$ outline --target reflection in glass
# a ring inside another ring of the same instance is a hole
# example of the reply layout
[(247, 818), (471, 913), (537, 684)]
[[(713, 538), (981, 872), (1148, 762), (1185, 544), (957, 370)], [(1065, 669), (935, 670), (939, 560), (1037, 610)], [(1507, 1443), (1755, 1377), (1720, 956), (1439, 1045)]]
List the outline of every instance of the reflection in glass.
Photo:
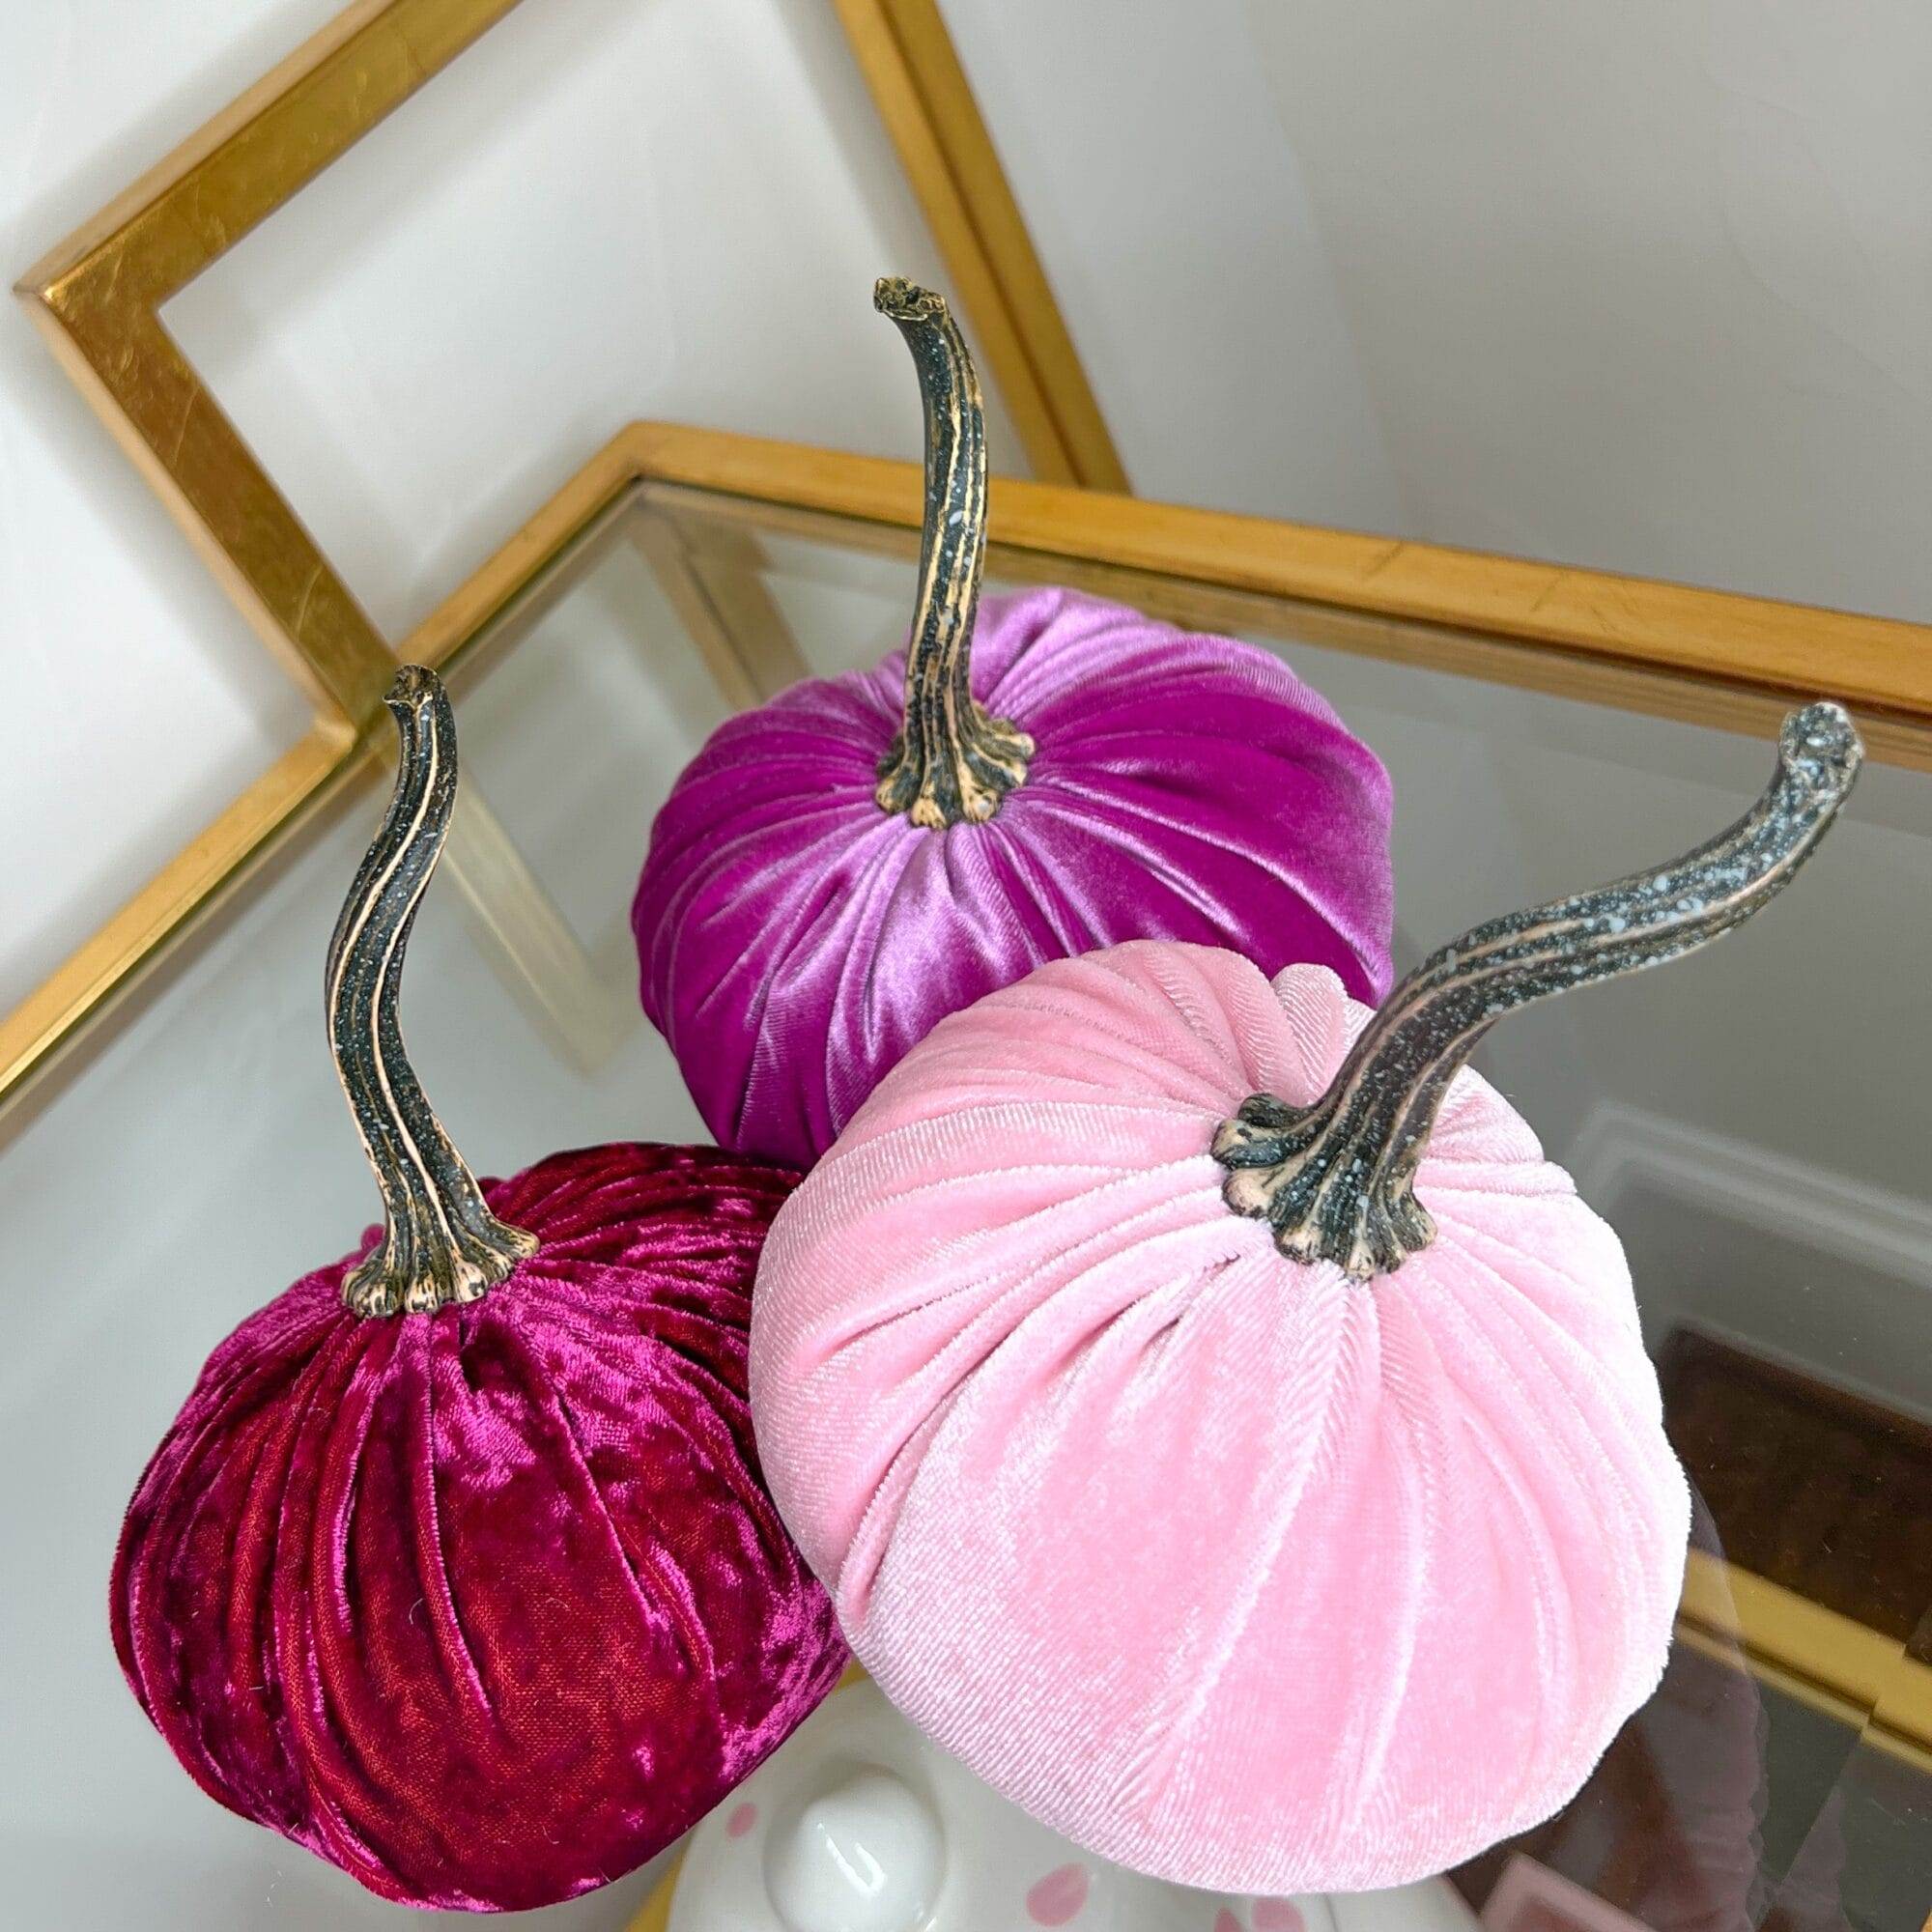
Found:
[[(1925, 1168), (1932, 1050), (1922, 968), (1932, 896), (1932, 776), (1873, 761), (1807, 885), (1737, 938), (1675, 968), (1522, 1013), (1478, 1058), (1627, 1242), (1674, 1440), (1703, 1498), (1677, 1649), (1663, 1684), (1566, 1814), (1459, 1876), (1479, 1908), (1519, 1857), (1659, 1932), (1750, 1925), (1918, 1929), (1932, 1894), (1932, 1229)], [(37, 1478), (10, 1494), (9, 1557), (32, 1585), (0, 1601), (15, 1678), (3, 1737), (9, 1909), (21, 1924), (128, 1921), (161, 1932), (230, 1922), (320, 1929), (391, 1921), (298, 1852), (222, 1815), (179, 1776), (114, 1675), (100, 1599), (120, 1506), (210, 1343), (376, 1213), (327, 1058), (315, 963), (384, 787), (375, 770), (284, 855), (270, 884), (205, 936), (140, 1010), (61, 1084), (10, 1116), (0, 1180), (13, 1329), (0, 1379), (0, 1454)], [(623, 1137), (701, 1137), (668, 1053), (639, 1014), (628, 904), (654, 811), (680, 768), (722, 718), (801, 674), (867, 666), (903, 639), (915, 534), (645, 485), (451, 667), (467, 778), (487, 810), (447, 860), (473, 890), (431, 895), (413, 942), (412, 973), (439, 990), (403, 1018), (449, 1129), (483, 1172), (504, 1173), (552, 1149)], [(994, 548), (993, 579), (1061, 577), (1199, 627), (1237, 631), (1284, 656), (1384, 758), (1395, 776), (1400, 970), (1424, 939), (1557, 894), (1733, 817), (1756, 794), (1776, 710), (1631, 686), (1626, 706), (1423, 667), (1403, 627)], [(648, 1888), (646, 1875), (541, 1918), (587, 1931), (623, 1926)], [(1651, 714), (1682, 698), (1748, 731)], [(1470, 671), (1506, 648), (1468, 639)]]

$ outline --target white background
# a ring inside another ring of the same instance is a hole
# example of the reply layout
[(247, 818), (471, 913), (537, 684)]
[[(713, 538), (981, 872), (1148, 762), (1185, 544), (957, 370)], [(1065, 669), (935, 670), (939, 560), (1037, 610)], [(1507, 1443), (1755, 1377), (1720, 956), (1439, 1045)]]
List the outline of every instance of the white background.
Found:
[(945, 0), (945, 11), (1140, 492), (1924, 619), (1932, 611), (1932, 14), (1912, 0), (1633, 0), (1568, 7), (1524, 0), (1206, 0), (1122, 8), (1106, 0)]

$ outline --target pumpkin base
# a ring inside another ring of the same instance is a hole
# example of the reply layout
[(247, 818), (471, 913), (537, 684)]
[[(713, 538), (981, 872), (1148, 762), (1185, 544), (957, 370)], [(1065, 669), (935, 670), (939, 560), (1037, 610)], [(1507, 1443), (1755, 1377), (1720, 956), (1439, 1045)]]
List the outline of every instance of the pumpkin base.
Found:
[(941, 751), (915, 753), (904, 731), (897, 733), (879, 767), (880, 781), (874, 795), (883, 811), (906, 814), (916, 826), (939, 831), (959, 822), (983, 823), (995, 816), (1007, 793), (1024, 781), (1036, 745), (1034, 738), (1009, 721), (989, 715), (978, 700), (969, 700), (968, 712)]
[(343, 1278), (343, 1303), (360, 1318), (387, 1318), (398, 1314), (430, 1313), (447, 1305), (474, 1303), (510, 1275), (519, 1262), (537, 1251), (536, 1237), (480, 1209), (483, 1227), (463, 1229), (468, 1244), (481, 1249), (480, 1258), (458, 1250), (431, 1248), (412, 1257), (398, 1255), (392, 1234)]
[(1435, 1224), (1412, 1193), (1412, 1167), (1364, 1176), (1362, 1159), (1337, 1160), (1321, 1107), (1296, 1109), (1267, 1094), (1257, 1094), (1216, 1131), (1211, 1152), (1229, 1171), (1221, 1190), (1232, 1212), (1270, 1222), (1279, 1253), (1302, 1264), (1332, 1262), (1351, 1280), (1362, 1281), (1399, 1269), (1407, 1258), (1429, 1247), (1435, 1237)]

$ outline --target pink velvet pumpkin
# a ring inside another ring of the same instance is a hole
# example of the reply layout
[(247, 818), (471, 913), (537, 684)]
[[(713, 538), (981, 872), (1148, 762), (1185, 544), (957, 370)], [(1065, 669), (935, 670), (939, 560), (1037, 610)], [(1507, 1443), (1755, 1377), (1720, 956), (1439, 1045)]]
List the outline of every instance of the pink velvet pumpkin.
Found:
[(1619, 1244), (1503, 1098), (1462, 1061), (1500, 1012), (1576, 984), (1672, 958), (1747, 919), (1793, 875), (1847, 792), (1861, 751), (1843, 712), (1817, 704), (1786, 721), (1776, 779), (1750, 815), (1687, 859), (1591, 894), (1485, 924), (1425, 961), (1373, 1017), (1320, 966), (1266, 976), (1228, 951), (1143, 942), (1047, 966), (945, 1021), (898, 1065), (781, 1212), (759, 1267), (751, 1380), (759, 1443), (781, 1510), (834, 1598), (855, 1653), (902, 1711), (1005, 1795), (1092, 1851), (1159, 1877), (1230, 1891), (1290, 1892), (1387, 1887), (1442, 1869), (1559, 1808), (1661, 1676), (1683, 1570), (1689, 1511)]
[(868, 671), (808, 681), (721, 726), (679, 780), (655, 823), (634, 905), (643, 1008), (669, 1042), (709, 1130), (724, 1145), (806, 1166), (823, 1151), (883, 1075), (940, 1017), (1049, 960), (1141, 936), (1232, 945), (1272, 970), (1295, 960), (1330, 965), (1353, 993), (1374, 999), (1388, 987), (1391, 894), (1387, 775), (1322, 700), (1267, 652), (1228, 639), (1187, 634), (1094, 597), (1050, 588), (977, 604), (985, 537), (986, 464), (979, 388), (963, 342), (938, 296), (888, 280), (874, 298), (911, 343), (926, 410), (926, 517), (911, 646)]
[(397, 794), (338, 922), (327, 977), (331, 1043), (387, 1209), (354, 1255), (299, 1280), (219, 1345), (142, 1478), (127, 1515), (111, 1586), (114, 1643), (135, 1695), (190, 1775), (218, 1802), (306, 1845), (385, 1897), (419, 1905), (503, 1910), (550, 1904), (619, 1876), (680, 1835), (785, 1737), (836, 1682), (846, 1657), (829, 1605), (779, 1520), (759, 1476), (746, 1389), (750, 1285), (763, 1237), (795, 1175), (711, 1148), (615, 1145), (556, 1155), (510, 1180), (478, 1186), (429, 1109), (403, 1051), (395, 1006), (407, 932), (446, 832), (457, 779), (451, 708), (432, 673), (409, 668), (389, 697), (404, 737)]

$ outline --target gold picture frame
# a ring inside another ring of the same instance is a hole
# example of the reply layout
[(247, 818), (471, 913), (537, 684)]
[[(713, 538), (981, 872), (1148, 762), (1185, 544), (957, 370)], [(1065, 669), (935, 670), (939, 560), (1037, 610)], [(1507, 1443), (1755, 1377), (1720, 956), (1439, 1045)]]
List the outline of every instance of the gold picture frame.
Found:
[[(1151, 572), (1184, 585), (1197, 619), (1206, 591), (1228, 628), (1254, 618), (1260, 601), (1293, 598), (1315, 634), (1347, 647), (1660, 714), (1757, 729), (1792, 697), (1830, 693), (1852, 706), (1877, 757), (1932, 768), (1932, 628), (1375, 536), (1139, 501), (1118, 494), (1125, 477), (932, 0), (833, 0), (997, 380), (1038, 480), (994, 482), (991, 534), (1012, 555), (1050, 561), (1059, 577), (1104, 589), (1111, 571)], [(358, 0), (30, 270), (18, 290), (63, 362), (251, 621), (311, 695), (312, 727), (11, 1013), (0, 1017), (0, 1106), (17, 1096), (353, 774), (396, 658), (158, 321), (158, 307), (463, 52), (519, 0)], [(634, 485), (724, 492), (786, 516), (916, 530), (921, 497), (916, 467), (662, 423), (626, 427), (407, 640), (399, 654), (439, 665), (503, 613)], [(744, 613), (707, 612), (703, 573), (661, 522), (639, 537), (734, 703), (759, 696), (789, 662), (780, 639), (762, 664), (730, 668)], [(533, 880), (515, 881), (537, 946), (560, 939)], [(492, 861), (514, 875), (514, 848), (495, 840)]]
[[(0, 1023), (0, 1103), (49, 1068), (79, 1030), (242, 880), (271, 845), (345, 778), (397, 659), (160, 321), (159, 307), (454, 61), (521, 0), (357, 0), (26, 272), (15, 287), (60, 360), (254, 628), (302, 686), (314, 712), (309, 730)], [(1123, 490), (1126, 479), (932, 0), (838, 0), (837, 11), (1036, 473), (1058, 480)], [(526, 891), (523, 902), (544, 929), (542, 895)]]

